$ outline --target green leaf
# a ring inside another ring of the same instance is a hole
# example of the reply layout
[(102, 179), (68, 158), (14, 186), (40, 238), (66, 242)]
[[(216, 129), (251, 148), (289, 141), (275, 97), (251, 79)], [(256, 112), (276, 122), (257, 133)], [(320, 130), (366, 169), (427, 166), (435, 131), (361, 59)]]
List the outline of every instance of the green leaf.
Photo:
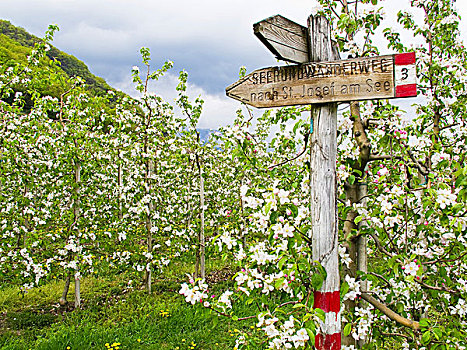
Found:
[(422, 338), (422, 343), (425, 344), (429, 343), (430, 339), (431, 339), (431, 335), (430, 331), (425, 331), (427, 332), (423, 333)]
[(275, 288), (278, 289), (282, 286), (285, 279), (283, 276), (281, 279), (280, 277), (277, 281), (276, 279), (275, 285)]
[(307, 332), (309, 337), (311, 338), (309, 339), (313, 339), (315, 338), (315, 334), (311, 329), (307, 328), (305, 328)]
[(348, 290), (349, 290), (349, 286), (347, 282), (344, 281), (341, 285), (340, 292), (342, 296), (346, 294), (347, 294)]
[(441, 340), (443, 337), (443, 333), (441, 329), (439, 328), (433, 328), (432, 332), (433, 332), (437, 340)]
[(294, 218), (296, 218), (298, 214), (298, 209), (295, 205), (291, 204), (290, 203), (289, 207), (292, 212)]
[(311, 278), (312, 285), (315, 290), (319, 290), (319, 289), (322, 285), (324, 281), (324, 279), (322, 275), (318, 273), (316, 273), (312, 275)]
[(304, 121), (302, 120), (300, 120), (296, 123), (295, 124), (293, 130), (294, 133), (296, 133), (296, 130), (304, 124)]
[(238, 321), (238, 316), (234, 315), (232, 317), (233, 322), (234, 321)]
[(274, 232), (272, 229), (268, 237), (268, 241), (272, 244), (271, 245), (273, 244), (275, 240), (274, 237)]
[(352, 324), (351, 323), (347, 323), (345, 326), (343, 331), (344, 335), (345, 336), (349, 336), (351, 332), (351, 328)]
[(265, 207), (265, 213), (266, 215), (270, 213), (269, 212), (272, 206), (272, 202), (268, 202)]
[(323, 277), (323, 279), (325, 279), (327, 275), (326, 271), (322, 265), (318, 261), (314, 261), (316, 267), (319, 272)]
[(277, 211), (272, 211), (270, 217), (270, 221), (272, 224), (276, 224), (277, 223), (277, 219), (279, 215), (279, 212)]
[(318, 317), (319, 318), (324, 322), (325, 320), (325, 313), (322, 309), (316, 308), (315, 311), (315, 313)]
[(287, 313), (287, 311), (280, 308), (279, 308), (275, 309), (276, 314), (277, 313), (280, 313), (284, 315), (288, 314)]
[(286, 258), (285, 256), (281, 258), (278, 264), (278, 268), (281, 269), (282, 269), (282, 268), (284, 264), (287, 260), (287, 256)]
[(421, 328), (427, 328), (429, 326), (429, 322), (428, 319), (424, 318), (422, 318), (419, 323)]
[(397, 302), (396, 307), (398, 313), (402, 313), (404, 310), (404, 305), (402, 303), (398, 303)]

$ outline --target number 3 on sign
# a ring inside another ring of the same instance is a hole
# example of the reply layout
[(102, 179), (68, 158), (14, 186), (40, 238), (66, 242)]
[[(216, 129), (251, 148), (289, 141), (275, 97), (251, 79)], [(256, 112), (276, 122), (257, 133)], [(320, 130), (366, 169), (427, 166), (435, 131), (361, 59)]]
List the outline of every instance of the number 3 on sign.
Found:
[(402, 68), (401, 72), (402, 74), (402, 79), (400, 80), (406, 80), (408, 77), (408, 72), (409, 72), (407, 68)]
[(409, 65), (405, 66), (395, 66), (395, 71), (396, 85), (398, 85), (402, 83), (405, 84), (416, 83), (416, 70), (415, 65)]

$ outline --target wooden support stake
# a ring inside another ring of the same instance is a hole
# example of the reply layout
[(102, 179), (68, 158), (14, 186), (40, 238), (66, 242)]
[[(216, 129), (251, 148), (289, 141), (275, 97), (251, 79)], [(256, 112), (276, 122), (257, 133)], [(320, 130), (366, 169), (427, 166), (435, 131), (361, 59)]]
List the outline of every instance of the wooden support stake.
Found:
[[(153, 248), (152, 217), (154, 214), (154, 204), (151, 199), (148, 205), (148, 212), (146, 215), (146, 223), (147, 239), (147, 243), (148, 253), (153, 254)], [(149, 195), (152, 194), (153, 182), (152, 177), (153, 176), (155, 167), (153, 158), (147, 161), (147, 170), (146, 179), (147, 189), (146, 193)], [(148, 295), (152, 293), (152, 257), (149, 261), (149, 267), (146, 271), (146, 279)]]
[[(73, 210), (74, 216), (74, 220), (78, 233), (79, 233), (79, 229), (80, 207), (80, 198), (81, 174), (80, 176), (81, 170), (81, 164), (77, 159), (75, 162), (75, 180), (76, 188), (75, 193), (76, 197), (74, 201)], [(75, 276), (75, 308), (81, 308), (80, 285), (80, 275)], [(79, 239), (79, 234), (77, 235), (77, 239)]]
[[(336, 350), (341, 348), (340, 282), (338, 260), (338, 241), (336, 175), (337, 138), (337, 104), (333, 103), (312, 106), (312, 115), (313, 131), (311, 135), (310, 176), (311, 197), (310, 202), (310, 211), (312, 223), (312, 240), (313, 260), (319, 262), (325, 269), (327, 276), (320, 290), (314, 292), (314, 307), (322, 309), (326, 313), (325, 320), (320, 326), (320, 330), (315, 339), (315, 346), (317, 350)], [(307, 19), (310, 36), (310, 58), (311, 62), (335, 60), (331, 45), (330, 34), (330, 25), (324, 17), (315, 17), (311, 16)]]
[(204, 187), (204, 181), (202, 164), (201, 161), (199, 165), (200, 187), (200, 231), (199, 235), (200, 263), (200, 274), (202, 279), (205, 279), (205, 234), (204, 230), (205, 222), (205, 211), (204, 206), (205, 208)]

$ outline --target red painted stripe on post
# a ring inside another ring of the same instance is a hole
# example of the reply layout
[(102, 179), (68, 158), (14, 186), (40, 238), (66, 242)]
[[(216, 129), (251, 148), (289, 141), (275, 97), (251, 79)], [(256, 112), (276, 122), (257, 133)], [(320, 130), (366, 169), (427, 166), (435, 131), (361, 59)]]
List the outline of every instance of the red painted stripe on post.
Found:
[(415, 64), (416, 60), (415, 52), (411, 52), (407, 53), (397, 54), (395, 56), (395, 65), (404, 65)]
[(318, 308), (322, 309), (326, 313), (330, 312), (334, 312), (337, 314), (340, 310), (340, 291), (328, 292), (324, 292), (314, 291), (314, 308)]
[(317, 334), (315, 338), (315, 346), (317, 350), (340, 350), (341, 348), (341, 334), (339, 333), (329, 335), (325, 334)]
[(409, 84), (405, 85), (400, 85), (396, 86), (396, 97), (408, 97), (417, 96), (417, 85), (415, 84)]

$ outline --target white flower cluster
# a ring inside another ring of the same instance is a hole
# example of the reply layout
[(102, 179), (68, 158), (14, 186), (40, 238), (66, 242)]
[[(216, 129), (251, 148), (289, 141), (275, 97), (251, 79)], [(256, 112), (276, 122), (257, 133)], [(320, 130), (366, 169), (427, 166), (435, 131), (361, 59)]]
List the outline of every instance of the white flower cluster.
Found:
[(356, 307), (355, 310), (355, 314), (358, 320), (356, 325), (352, 331), (352, 337), (356, 340), (364, 339), (370, 334), (371, 330), (371, 326), (373, 322), (374, 316), (372, 312), (372, 308), (368, 308)]
[(411, 261), (410, 263), (403, 266), (402, 267), (402, 268), (407, 275), (412, 276), (416, 276), (419, 269), (420, 269), (420, 265), (417, 264), (415, 259), (415, 261)]
[(253, 262), (257, 262), (259, 266), (260, 265), (264, 265), (275, 261), (278, 259), (278, 256), (274, 254), (269, 253), (265, 242), (261, 242), (256, 245), (250, 247), (249, 251), (251, 254), (250, 253), (250, 258)]
[(223, 231), (225, 232), (218, 238), (217, 242), (219, 249), (219, 251), (222, 251), (224, 245), (226, 246), (228, 250), (230, 250), (235, 246), (237, 246), (237, 240), (233, 239), (231, 233), (227, 231)]
[(456, 305), (455, 306), (451, 306), (449, 307), (451, 311), (452, 314), (456, 314), (463, 318), (467, 315), (467, 304), (464, 299), (460, 298), (459, 299)]
[(360, 287), (360, 282), (356, 281), (356, 279), (351, 277), (350, 275), (346, 275), (345, 277), (345, 281), (346, 281), (349, 287), (349, 291), (345, 294), (343, 300), (354, 300), (361, 294)]
[(438, 189), (437, 192), (437, 196), (436, 200), (439, 205), (441, 209), (445, 209), (448, 206), (454, 205), (455, 204), (457, 199), (457, 195), (450, 190), (448, 189)]
[(207, 291), (208, 287), (204, 279), (200, 280), (194, 281), (190, 278), (190, 284), (184, 283), (181, 286), (179, 293), (185, 296), (185, 300), (193, 305), (204, 300), (207, 301), (208, 297)]
[(346, 265), (347, 267), (348, 268), (352, 260), (351, 260), (350, 256), (347, 252), (346, 248), (340, 245), (339, 244), (338, 252), (340, 259), (340, 261)]
[(218, 303), (217, 306), (218, 306), (225, 310), (225, 308), (232, 308), (230, 297), (233, 293), (232, 291), (227, 290), (220, 296), (217, 302)]
[[(262, 329), (270, 340), (269, 345), (270, 349), (287, 349), (303, 347), (309, 339), (306, 329), (302, 328), (298, 330), (295, 329), (295, 320), (293, 316), (290, 316), (289, 319), (284, 322), (279, 326), (277, 324), (279, 320), (277, 317), (272, 317), (268, 314), (260, 314), (258, 316), (259, 322), (257, 323), (257, 327), (263, 327)], [(266, 318), (268, 316), (271, 318)]]
[(442, 152), (438, 153), (434, 153), (431, 158), (433, 168), (434, 167), (435, 167), (442, 161), (446, 160), (450, 160), (450, 155), (446, 153)]
[(238, 288), (238, 290), (248, 295), (256, 289), (260, 289), (262, 293), (267, 295), (275, 289), (285, 292), (292, 296), (294, 295), (293, 291), (290, 285), (295, 279), (295, 273), (291, 272), (289, 276), (282, 271), (277, 273), (269, 274), (263, 274), (255, 268), (251, 269), (242, 269), (235, 278)]

